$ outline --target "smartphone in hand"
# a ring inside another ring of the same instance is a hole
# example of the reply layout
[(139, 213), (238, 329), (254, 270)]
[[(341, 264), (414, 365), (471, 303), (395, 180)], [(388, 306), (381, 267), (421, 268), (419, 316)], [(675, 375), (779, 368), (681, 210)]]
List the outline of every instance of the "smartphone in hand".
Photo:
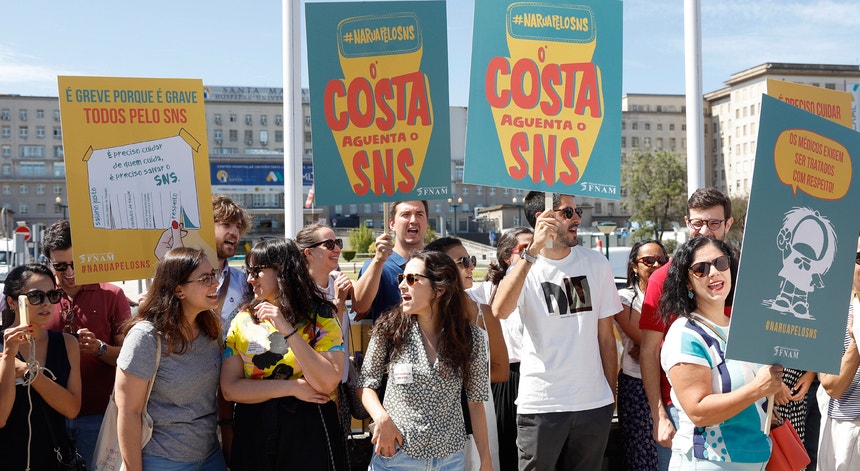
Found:
[(30, 304), (27, 296), (25, 295), (18, 296), (19, 314), (19, 326), (26, 326), (30, 324), (29, 309)]

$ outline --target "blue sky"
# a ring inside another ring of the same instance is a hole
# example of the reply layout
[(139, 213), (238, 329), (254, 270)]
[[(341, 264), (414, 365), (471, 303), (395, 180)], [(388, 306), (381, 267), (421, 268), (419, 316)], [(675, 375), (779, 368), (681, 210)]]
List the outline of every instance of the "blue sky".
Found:
[[(4, 23), (0, 37), (0, 94), (57, 96), (57, 75), (201, 78), (205, 85), (282, 86), (281, 0), (263, 0), (248, 2), (221, 0), (196, 1), (156, 0), (134, 3), (103, 0), (33, 0), (6, 2), (3, 8)], [(702, 0), (703, 91), (719, 90), (731, 74), (765, 62), (860, 64), (860, 2), (854, 0)], [(684, 93), (683, 0), (628, 0), (624, 2), (624, 30), (623, 93)], [(467, 105), (474, 1), (468, 0), (447, 1), (449, 58), (450, 104)]]

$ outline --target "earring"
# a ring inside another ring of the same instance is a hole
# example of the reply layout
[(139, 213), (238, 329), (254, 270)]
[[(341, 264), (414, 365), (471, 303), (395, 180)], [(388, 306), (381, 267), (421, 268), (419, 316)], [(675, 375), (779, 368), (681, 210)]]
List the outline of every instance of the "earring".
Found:
[(692, 290), (688, 290), (687, 297), (692, 300), (694, 298), (694, 294)]

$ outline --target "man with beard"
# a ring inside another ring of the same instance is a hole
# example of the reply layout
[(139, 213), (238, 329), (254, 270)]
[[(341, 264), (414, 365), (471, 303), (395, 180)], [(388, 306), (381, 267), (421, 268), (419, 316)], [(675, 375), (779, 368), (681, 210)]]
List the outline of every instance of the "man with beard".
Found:
[(234, 256), (241, 236), (251, 227), (252, 219), (245, 209), (226, 196), (222, 195), (212, 195), (212, 201), (215, 231), (216, 249), (218, 263), (216, 268), (220, 273), (220, 281), (218, 289), (219, 306), (218, 311), (222, 324), (222, 337), (226, 337), (231, 321), (238, 311), (239, 306), (243, 303), (250, 292), (245, 273), (240, 269), (229, 266), (229, 259)]
[(396, 275), (403, 273), (403, 268), (408, 260), (411, 252), (423, 249), (425, 236), (428, 226), (428, 204), (426, 200), (399, 201), (392, 204), (389, 216), (389, 228), (394, 231), (394, 245), (390, 234), (384, 233), (376, 239), (376, 251), (374, 257), (366, 262), (360, 271), (359, 279), (354, 285), (352, 310), (356, 312), (355, 320), (358, 321), (368, 317), (374, 321), (384, 312), (400, 303), (401, 298)]
[(55, 276), (57, 285), (66, 295), (57, 305), (47, 329), (55, 331), (71, 333), (78, 338), (81, 353), (80, 360), (82, 393), (80, 414), (74, 419), (67, 419), (67, 433), (86, 462), (91, 463), (102, 420), (114, 383), (117, 357), (124, 338), (122, 328), (130, 317), (130, 304), (123, 291), (112, 283), (100, 283), (77, 285), (69, 220), (57, 221), (47, 228), (43, 237), (42, 250)]
[[(578, 245), (577, 234), (582, 215), (572, 195), (554, 194), (552, 208), (544, 210), (545, 197), (543, 192), (530, 192), (525, 199), (524, 209), (527, 219), (535, 229), (532, 244), (520, 252), (521, 260), (500, 283), (493, 305), (493, 314), (503, 320), (517, 307), (520, 311), (523, 327), (523, 334), (519, 394), (517, 401), (517, 444), (520, 470), (589, 470), (600, 469), (608, 439), (613, 411), (617, 372), (617, 354), (612, 319), (622, 308), (614, 283), (609, 262), (598, 252)], [(552, 247), (546, 246), (549, 240), (553, 241)]]

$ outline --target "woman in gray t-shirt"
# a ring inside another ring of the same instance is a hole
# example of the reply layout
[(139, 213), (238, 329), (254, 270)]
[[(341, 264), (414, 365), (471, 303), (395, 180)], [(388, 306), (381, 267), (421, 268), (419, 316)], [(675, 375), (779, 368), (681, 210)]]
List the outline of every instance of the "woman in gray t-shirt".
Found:
[[(115, 385), (115, 397), (119, 413), (118, 423), (120, 447), (127, 470), (157, 469), (199, 469), (221, 471), (227, 469), (216, 436), (216, 394), (220, 369), (220, 322), (213, 310), (218, 306), (217, 288), (218, 275), (201, 249), (178, 248), (169, 251), (157, 266), (150, 294), (131, 323), (117, 362), (118, 369)], [(141, 448), (141, 413), (145, 406), (154, 422), (152, 439)], [(146, 396), (148, 383), (154, 374), (155, 379), (148, 402)], [(156, 369), (157, 347), (161, 336), (161, 357)]]

